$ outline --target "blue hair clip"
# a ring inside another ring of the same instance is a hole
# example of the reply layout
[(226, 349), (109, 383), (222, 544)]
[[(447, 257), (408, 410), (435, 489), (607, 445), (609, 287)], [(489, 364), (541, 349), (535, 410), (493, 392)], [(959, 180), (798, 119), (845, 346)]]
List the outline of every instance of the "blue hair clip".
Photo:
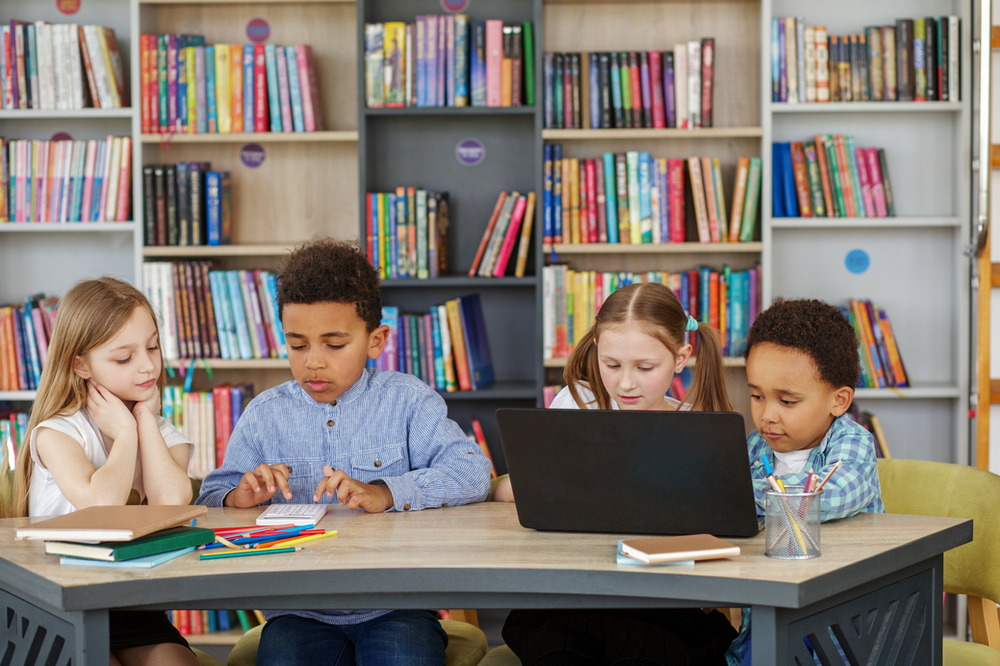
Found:
[(687, 319), (685, 330), (688, 331), (698, 331), (699, 323), (696, 319), (689, 315)]

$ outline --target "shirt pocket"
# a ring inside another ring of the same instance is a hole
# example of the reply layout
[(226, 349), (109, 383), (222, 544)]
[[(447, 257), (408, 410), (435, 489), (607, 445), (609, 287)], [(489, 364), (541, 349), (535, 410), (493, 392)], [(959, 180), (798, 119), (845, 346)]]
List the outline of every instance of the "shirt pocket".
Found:
[(395, 446), (353, 453), (350, 458), (353, 478), (364, 483), (368, 483), (372, 480), (401, 475), (409, 470), (404, 454), (403, 447)]

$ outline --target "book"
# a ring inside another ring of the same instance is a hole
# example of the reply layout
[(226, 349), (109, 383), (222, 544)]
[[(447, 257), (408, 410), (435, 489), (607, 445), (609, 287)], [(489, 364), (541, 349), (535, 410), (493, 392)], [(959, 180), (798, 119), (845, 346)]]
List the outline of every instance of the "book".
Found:
[(178, 527), (172, 529), (162, 530), (145, 537), (122, 543), (113, 543), (87, 544), (57, 541), (46, 541), (45, 545), (46, 553), (50, 555), (62, 555), (77, 558), (115, 562), (156, 555), (178, 549), (214, 543), (214, 531), (208, 528), (186, 527)]
[(695, 561), (736, 557), (740, 555), (740, 547), (708, 534), (673, 536), (623, 540), (621, 549), (624, 554), (637, 560), (651, 564), (691, 560)]
[(296, 526), (315, 525), (319, 523), (328, 511), (329, 504), (292, 504), (280, 503), (269, 505), (256, 519), (255, 524), (264, 526), (269, 525), (282, 525), (291, 524)]
[(66, 566), (88, 566), (122, 568), (151, 568), (169, 561), (195, 550), (194, 546), (187, 547), (123, 561), (106, 561), (72, 557), (60, 557), (60, 564)]
[(203, 506), (169, 506), (128, 505), (124, 506), (93, 506), (68, 514), (33, 523), (29, 526), (17, 528), (16, 539), (39, 539), (59, 541), (129, 541), (160, 530), (176, 526), (204, 516), (208, 510)]

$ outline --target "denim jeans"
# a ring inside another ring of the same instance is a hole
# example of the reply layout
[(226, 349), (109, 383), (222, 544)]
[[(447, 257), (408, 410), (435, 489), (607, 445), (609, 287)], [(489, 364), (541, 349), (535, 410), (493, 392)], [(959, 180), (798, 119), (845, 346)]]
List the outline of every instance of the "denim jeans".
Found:
[(318, 620), (291, 615), (283, 615), (269, 620), (264, 626), (256, 659), (256, 666), (444, 666), (447, 637), (434, 612), (426, 610), (397, 610), (371, 620), (357, 624), (341, 625), (328, 624)]

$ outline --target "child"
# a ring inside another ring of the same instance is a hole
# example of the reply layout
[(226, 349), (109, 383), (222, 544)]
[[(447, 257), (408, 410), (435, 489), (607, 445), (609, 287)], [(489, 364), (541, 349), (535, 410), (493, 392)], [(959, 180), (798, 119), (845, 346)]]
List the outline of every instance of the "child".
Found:
[[(758, 515), (764, 513), (764, 491), (770, 488), (762, 462), (764, 455), (772, 459), (775, 475), (786, 485), (804, 485), (810, 470), (824, 477), (839, 460), (840, 465), (823, 488), (821, 499), (821, 521), (849, 517), (861, 512), (883, 512), (873, 439), (870, 433), (845, 415), (851, 405), (860, 373), (858, 342), (850, 323), (836, 308), (816, 300), (793, 300), (776, 303), (759, 315), (749, 330), (745, 354), (752, 413), (756, 429), (747, 439)], [(730, 665), (750, 664), (749, 610), (744, 608), (741, 633), (726, 655)]]
[[(192, 488), (186, 472), (193, 444), (159, 415), (161, 358), (156, 317), (145, 295), (126, 283), (108, 277), (77, 283), (62, 300), (27, 430), (28, 455), (18, 461), (13, 511), (16, 516), (56, 516), (94, 505), (139, 504), (144, 498), (150, 505), (189, 504)], [(111, 664), (135, 665), (169, 663), (196, 666), (197, 661), (184, 639), (160, 611), (110, 611)]]
[[(206, 477), (198, 502), (210, 506), (252, 507), (272, 502), (306, 503), (335, 501), (370, 512), (405, 511), (451, 506), (484, 500), (489, 494), (491, 464), (477, 447), (447, 415), (447, 406), (440, 395), (412, 375), (366, 369), (366, 360), (380, 357), (389, 331), (381, 322), (381, 299), (378, 272), (354, 245), (322, 238), (294, 250), (279, 273), (278, 302), (293, 380), (262, 393), (251, 402), (231, 435), (223, 466)], [(257, 655), (257, 665), (337, 663), (383, 663), (444, 666), (446, 637), (432, 610), (284, 610), (268, 612)]]
[[(583, 409), (731, 411), (723, 379), (723, 362), (719, 335), (713, 328), (688, 316), (673, 291), (660, 283), (629, 285), (611, 293), (599, 310), (594, 325), (572, 351), (565, 373), (567, 386), (556, 397), (549, 408)], [(563, 664), (701, 664), (724, 663), (723, 655), (736, 633), (725, 617), (716, 611), (707, 614), (697, 609), (511, 611), (503, 628), (503, 638), (525, 666), (559, 666)], [(698, 333), (700, 350), (693, 384), (684, 404), (665, 396), (676, 374), (681, 371), (692, 354), (692, 345), (683, 343), (687, 331)], [(513, 501), (509, 479), (502, 479), (493, 497), (498, 500)]]

